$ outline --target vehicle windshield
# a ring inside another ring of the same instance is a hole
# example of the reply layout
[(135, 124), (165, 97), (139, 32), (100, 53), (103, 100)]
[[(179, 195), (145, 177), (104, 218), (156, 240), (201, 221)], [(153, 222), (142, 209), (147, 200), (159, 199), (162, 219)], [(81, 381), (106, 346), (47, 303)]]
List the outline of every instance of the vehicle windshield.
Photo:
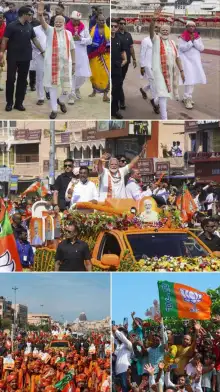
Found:
[(143, 234), (135, 234), (127, 235), (128, 241), (129, 241), (134, 254), (136, 260), (138, 261), (146, 256), (150, 258), (155, 257), (155, 256), (159, 258), (165, 255), (175, 257), (183, 256), (186, 257), (192, 257), (207, 256), (208, 252), (203, 248), (195, 238), (186, 233), (177, 233), (165, 234), (159, 233)]
[(60, 347), (65, 348), (65, 347), (67, 348), (69, 347), (68, 342), (64, 342), (60, 341), (61, 342), (51, 342), (51, 347), (53, 348), (57, 348), (55, 347), (62, 348)]

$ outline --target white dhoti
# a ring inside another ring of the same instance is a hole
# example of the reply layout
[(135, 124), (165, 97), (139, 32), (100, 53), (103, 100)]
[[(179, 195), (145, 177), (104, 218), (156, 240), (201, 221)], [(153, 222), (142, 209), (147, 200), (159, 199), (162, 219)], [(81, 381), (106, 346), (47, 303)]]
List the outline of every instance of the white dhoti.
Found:
[(44, 59), (42, 55), (38, 55), (35, 60), (36, 66), (36, 88), (38, 100), (44, 100), (45, 96), (44, 86), (43, 86), (44, 68)]

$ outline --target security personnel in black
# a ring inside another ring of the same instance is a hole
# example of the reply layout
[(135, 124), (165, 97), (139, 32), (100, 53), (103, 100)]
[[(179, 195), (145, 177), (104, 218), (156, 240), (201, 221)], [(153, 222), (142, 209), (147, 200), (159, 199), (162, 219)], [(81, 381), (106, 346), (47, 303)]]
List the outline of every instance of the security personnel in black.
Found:
[[(133, 65), (136, 69), (137, 65), (135, 54), (133, 43), (133, 39), (130, 33), (125, 30), (126, 22), (127, 21), (123, 18), (118, 19), (119, 27), (119, 28), (116, 34), (117, 35), (118, 35), (122, 42), (124, 50), (125, 50), (127, 58), (127, 62), (122, 68), (122, 77), (124, 83), (124, 81), (131, 61), (131, 56), (133, 60)], [(126, 107), (125, 104), (125, 98), (124, 93), (122, 87), (122, 91), (123, 93), (122, 98), (120, 101), (120, 107), (123, 111)]]
[(60, 211), (64, 211), (69, 208), (70, 204), (70, 203), (66, 201), (65, 196), (67, 188), (70, 182), (73, 178), (77, 179), (79, 177), (74, 175), (73, 170), (74, 167), (73, 163), (74, 163), (72, 159), (68, 159), (64, 160), (64, 173), (63, 173), (56, 178), (54, 186), (53, 205), (59, 207)]
[(115, 19), (111, 19), (111, 68), (112, 88), (112, 92), (111, 115), (118, 119), (122, 119), (123, 117), (119, 111), (119, 103), (123, 98), (123, 92), (122, 87), (123, 83), (122, 70), (122, 66), (127, 63), (127, 58), (126, 53), (124, 49), (123, 44), (119, 37), (116, 33), (118, 29), (118, 21)]

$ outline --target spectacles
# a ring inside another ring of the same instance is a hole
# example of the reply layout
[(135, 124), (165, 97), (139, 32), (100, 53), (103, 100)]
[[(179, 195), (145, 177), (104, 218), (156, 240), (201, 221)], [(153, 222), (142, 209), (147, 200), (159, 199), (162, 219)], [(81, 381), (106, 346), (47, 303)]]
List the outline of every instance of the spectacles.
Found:
[(73, 232), (70, 230), (65, 230), (66, 233), (72, 234)]
[(120, 160), (120, 162), (125, 163), (127, 161), (125, 160)]
[(30, 16), (34, 15), (31, 13), (32, 14), (29, 13), (25, 15)]
[(71, 167), (72, 167), (72, 164), (66, 164), (65, 163), (64, 168)]
[(117, 28), (117, 26), (115, 25), (111, 25), (111, 28)]
[(118, 23), (121, 25), (127, 25), (125, 24), (127, 23), (123, 22)]
[(205, 227), (209, 228), (215, 228), (217, 226), (213, 225), (209, 225)]

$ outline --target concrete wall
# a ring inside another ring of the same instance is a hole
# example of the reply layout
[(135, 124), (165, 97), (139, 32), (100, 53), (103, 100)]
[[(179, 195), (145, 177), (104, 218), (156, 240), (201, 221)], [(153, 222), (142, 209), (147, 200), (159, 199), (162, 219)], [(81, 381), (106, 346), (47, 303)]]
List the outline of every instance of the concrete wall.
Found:
[(164, 121), (159, 122), (159, 140), (158, 153), (158, 157), (163, 157), (163, 153), (162, 149), (161, 144), (166, 145), (167, 145), (168, 149), (169, 152), (171, 148), (173, 141), (178, 141), (180, 142), (180, 146), (184, 154), (184, 121), (179, 120), (181, 121), (172, 121), (162, 122)]
[[(198, 27), (198, 31), (199, 31), (202, 37), (216, 38), (220, 38), (220, 28), (202, 27)], [(184, 27), (177, 26), (173, 27), (172, 25), (172, 31), (171, 29), (172, 34), (180, 34), (184, 31)], [(141, 33), (144, 33), (149, 34), (149, 25), (143, 25), (145, 26), (141, 26)], [(134, 33), (134, 26), (132, 25), (127, 25), (127, 30), (132, 33), (133, 31)]]

